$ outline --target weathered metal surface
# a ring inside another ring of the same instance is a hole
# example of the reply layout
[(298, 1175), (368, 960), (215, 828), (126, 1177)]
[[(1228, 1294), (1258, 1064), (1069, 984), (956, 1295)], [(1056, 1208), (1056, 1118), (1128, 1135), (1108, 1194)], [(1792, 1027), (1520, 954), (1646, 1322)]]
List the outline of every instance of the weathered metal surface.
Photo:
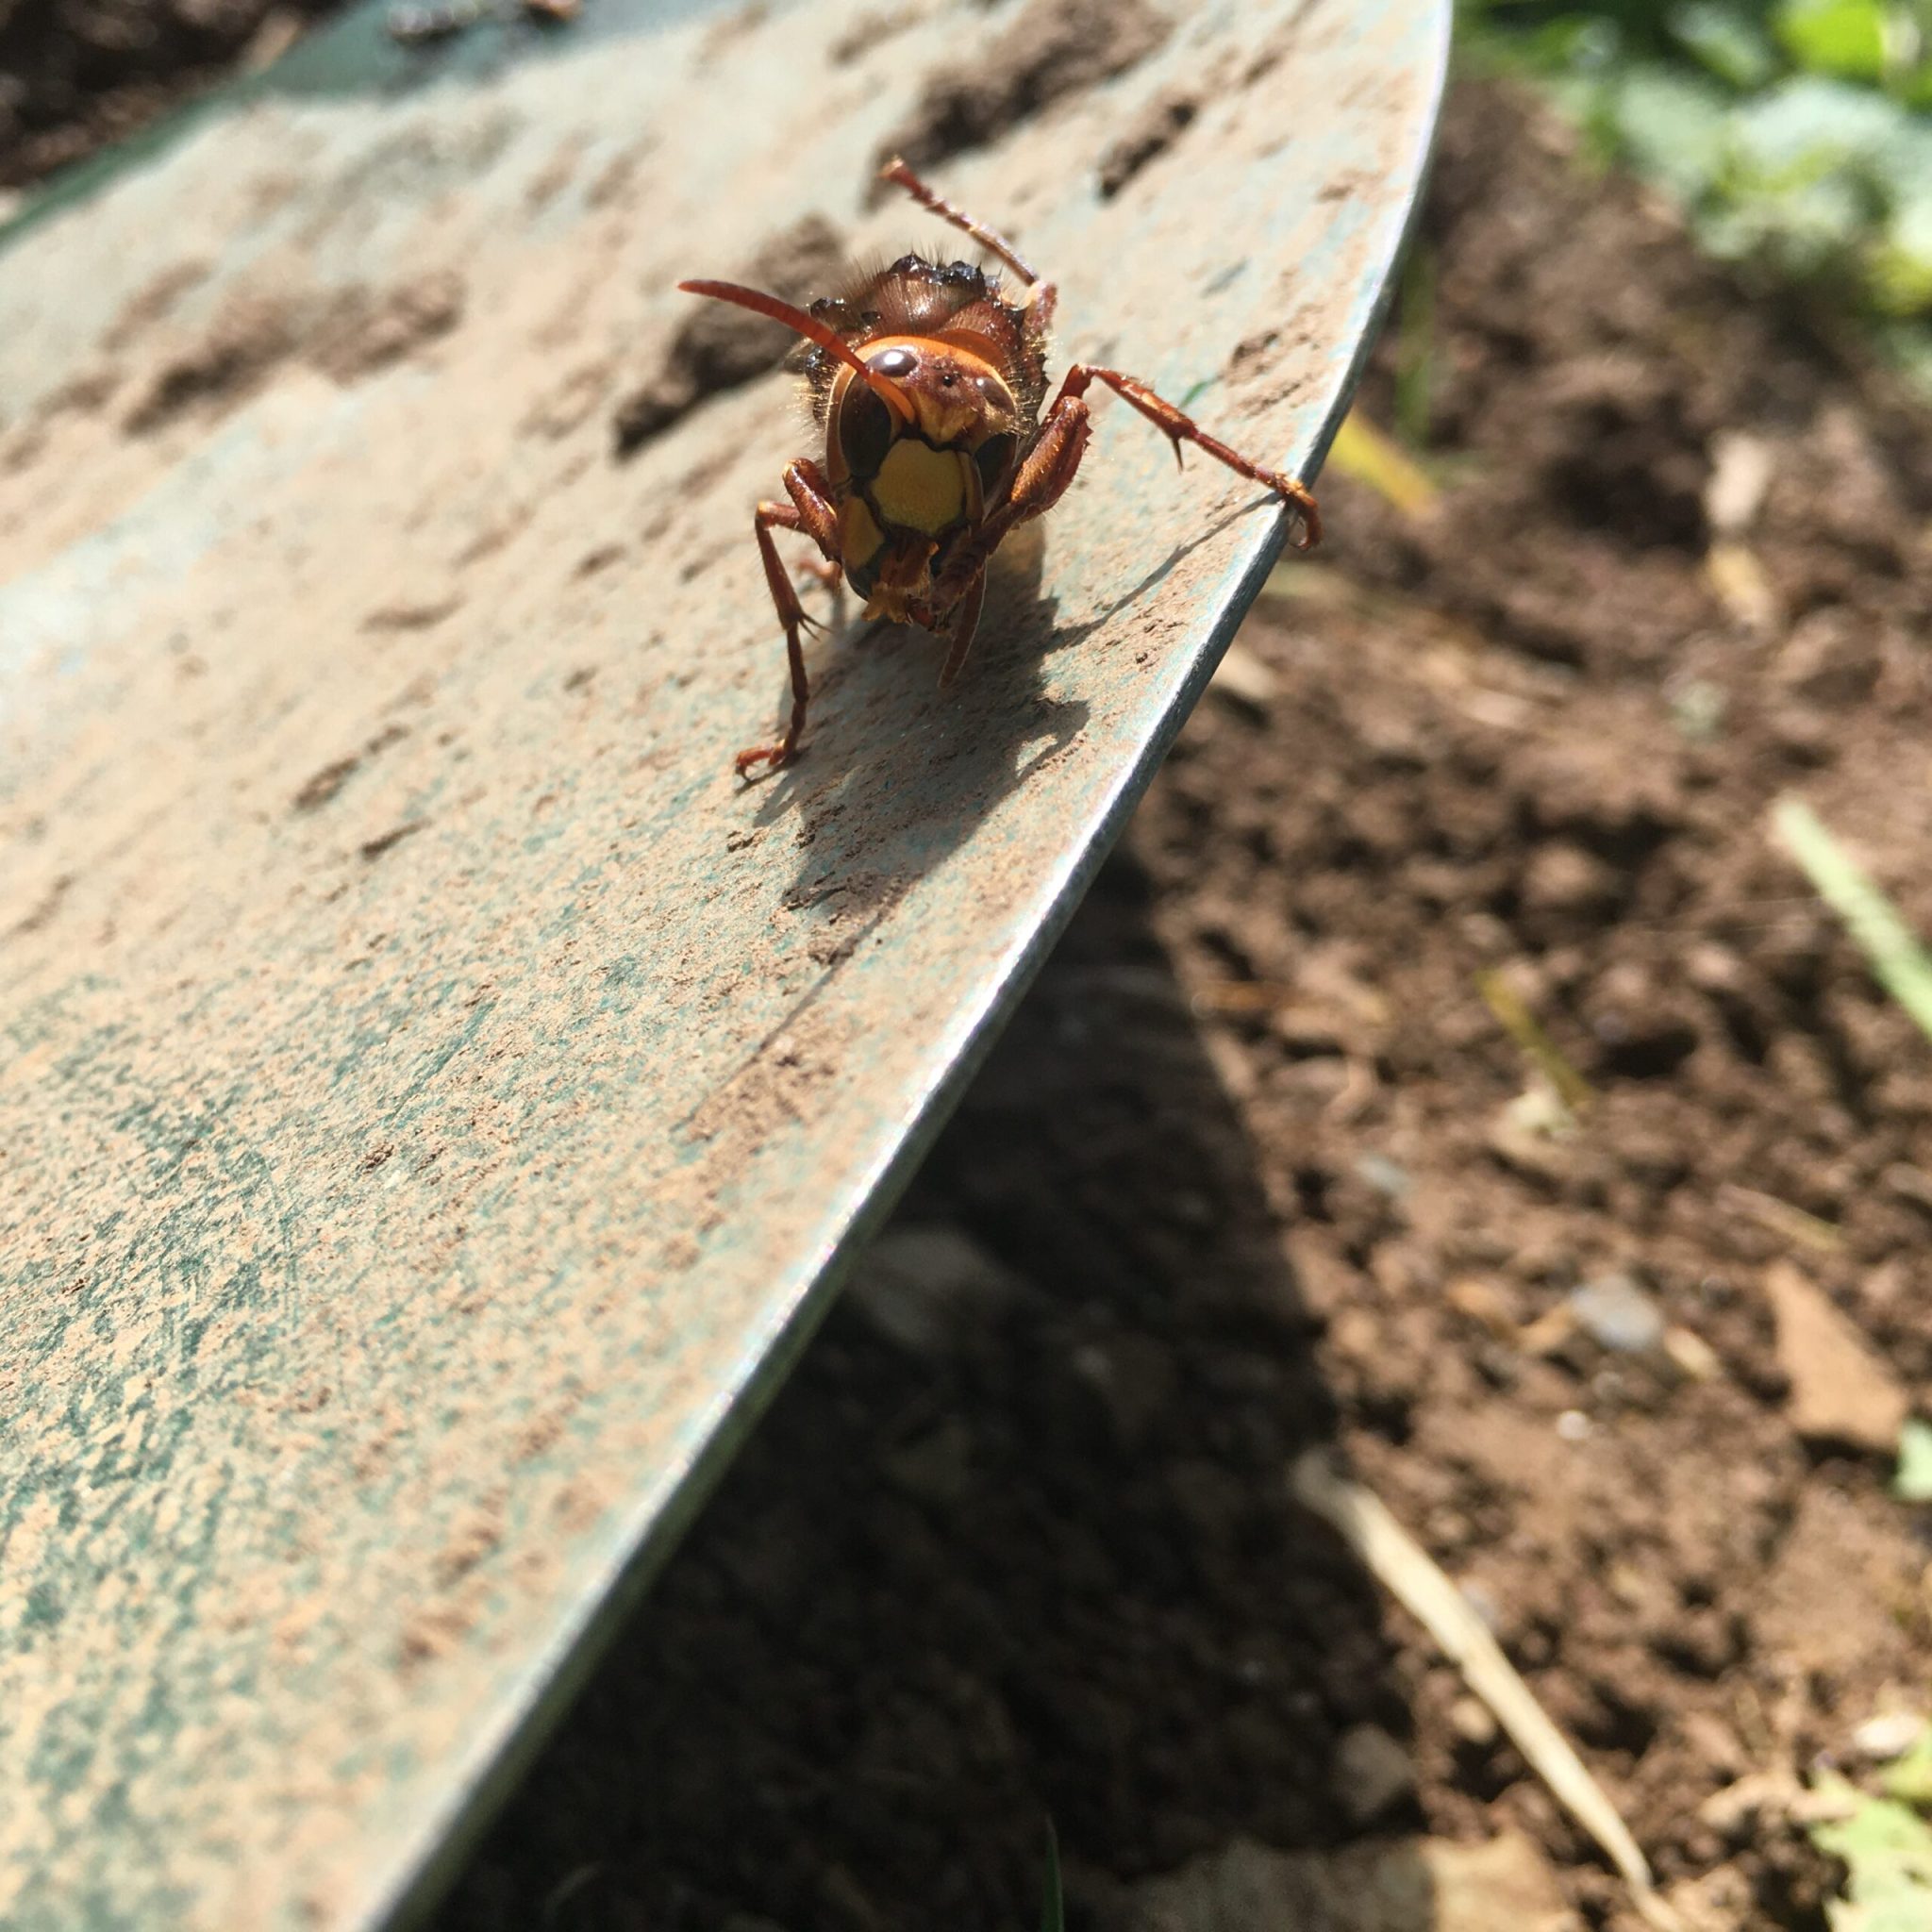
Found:
[[(644, 1576), (803, 1338), (843, 1251), (875, 1216), (1193, 700), (1281, 539), (1258, 494), (1106, 407), (1083, 478), (991, 596), (975, 662), (943, 700), (923, 636), (823, 644), (808, 758), (747, 792), (729, 759), (774, 721), (784, 679), (748, 515), (806, 437), (778, 375), (712, 397), (617, 466), (610, 412), (688, 313), (678, 275), (734, 274), (774, 231), (818, 212), (862, 249), (953, 239), (905, 205), (866, 206), (870, 165), (929, 76), (974, 61), (1013, 8), (792, 7), (729, 15), (599, 0), (578, 31), (541, 41), (489, 31), (418, 70), (360, 19), (237, 106), (28, 227), (0, 258), (0, 1130), (5, 1445), (0, 1544), (0, 1917), (14, 1927), (359, 1925), (413, 1898)], [(1438, 0), (1166, 0), (1174, 28), (1151, 52), (932, 170), (1059, 278), (1064, 356), (1106, 352), (1267, 458), (1306, 463), (1326, 443), (1415, 194), (1444, 53)], [(1162, 100), (1199, 111), (1113, 199), (1097, 193), (1098, 159)]]

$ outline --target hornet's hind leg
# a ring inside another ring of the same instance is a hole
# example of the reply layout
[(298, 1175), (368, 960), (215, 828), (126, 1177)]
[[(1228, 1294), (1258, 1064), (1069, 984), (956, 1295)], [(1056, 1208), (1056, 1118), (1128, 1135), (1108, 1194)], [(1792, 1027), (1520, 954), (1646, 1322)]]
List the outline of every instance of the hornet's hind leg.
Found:
[(1056, 286), (1041, 279), (1000, 233), (940, 196), (901, 158), (895, 158), (880, 170), (879, 179), (902, 187), (917, 203), (969, 236), (1013, 271), (1027, 290), (1026, 304), (1041, 329), (1049, 328), (1057, 303)]

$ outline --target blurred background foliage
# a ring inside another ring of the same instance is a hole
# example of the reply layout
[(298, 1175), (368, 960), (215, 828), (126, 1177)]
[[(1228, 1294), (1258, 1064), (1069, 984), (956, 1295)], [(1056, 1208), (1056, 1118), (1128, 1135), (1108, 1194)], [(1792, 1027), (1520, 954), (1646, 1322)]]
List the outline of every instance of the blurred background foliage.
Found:
[(1466, 58), (1531, 75), (1576, 119), (1595, 158), (1632, 168), (1679, 204), (1705, 245), (1716, 256), (1797, 282), (1861, 319), (1924, 386), (1932, 391), (1932, 0), (1461, 0), (1460, 24)]

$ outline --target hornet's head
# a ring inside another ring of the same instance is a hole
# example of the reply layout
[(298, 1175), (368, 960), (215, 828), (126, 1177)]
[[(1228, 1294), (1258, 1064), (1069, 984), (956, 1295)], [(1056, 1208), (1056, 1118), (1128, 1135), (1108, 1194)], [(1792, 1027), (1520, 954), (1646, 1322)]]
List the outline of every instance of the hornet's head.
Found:
[[(965, 330), (957, 337), (886, 336), (862, 345), (863, 378), (853, 369), (840, 372), (827, 408), (827, 471), (841, 506), (841, 549), (848, 581), (883, 616), (902, 616), (904, 601), (925, 586), (934, 563), (959, 531), (977, 524), (1011, 473), (1019, 444), (1020, 411), (1008, 383)], [(891, 385), (891, 400), (873, 383), (874, 376)]]
[(680, 289), (731, 303), (783, 323), (841, 362), (827, 401), (826, 472), (840, 508), (840, 558), (854, 591), (867, 598), (867, 615), (903, 621), (926, 590), (952, 540), (978, 522), (1008, 483), (1017, 459), (1024, 419), (1012, 389), (998, 368), (996, 345), (970, 327), (883, 336), (855, 345), (823, 320), (774, 296), (726, 282), (689, 281)]

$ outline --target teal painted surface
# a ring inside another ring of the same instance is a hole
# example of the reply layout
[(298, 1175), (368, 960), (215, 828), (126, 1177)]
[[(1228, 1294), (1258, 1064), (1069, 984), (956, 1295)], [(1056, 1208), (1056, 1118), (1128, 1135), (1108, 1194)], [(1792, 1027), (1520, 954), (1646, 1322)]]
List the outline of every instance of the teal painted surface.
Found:
[[(1041, 546), (1006, 559), (969, 674), (941, 699), (930, 640), (822, 642), (808, 758), (747, 793), (729, 761), (775, 717), (783, 676), (748, 515), (807, 438), (779, 375), (716, 396), (618, 466), (608, 421), (687, 313), (678, 275), (735, 273), (771, 232), (816, 212), (865, 251), (945, 239), (912, 209), (864, 206), (869, 161), (918, 90), (992, 30), (980, 8), (933, 8), (842, 62), (827, 51), (859, 8), (776, 8), (769, 20), (602, 0), (583, 34), (486, 36), (417, 66), (379, 44), (367, 22), (20, 228), (0, 261), (0, 1751), (19, 1771), (0, 1821), (0, 1919), (12, 1927), (363, 1925), (416, 1897), (678, 1528), (809, 1327), (847, 1247), (875, 1217), (1195, 697), (1281, 541), (1268, 505), (1111, 408)], [(1440, 80), (1446, 10), (1423, 0), (1229, 5), (1193, 7), (1146, 61), (933, 172), (1061, 282), (1060, 357), (1106, 354), (1264, 458), (1307, 464), (1331, 434), (1413, 197)], [(1137, 112), (1176, 87), (1205, 102), (1179, 146), (1103, 203), (1094, 166)]]

